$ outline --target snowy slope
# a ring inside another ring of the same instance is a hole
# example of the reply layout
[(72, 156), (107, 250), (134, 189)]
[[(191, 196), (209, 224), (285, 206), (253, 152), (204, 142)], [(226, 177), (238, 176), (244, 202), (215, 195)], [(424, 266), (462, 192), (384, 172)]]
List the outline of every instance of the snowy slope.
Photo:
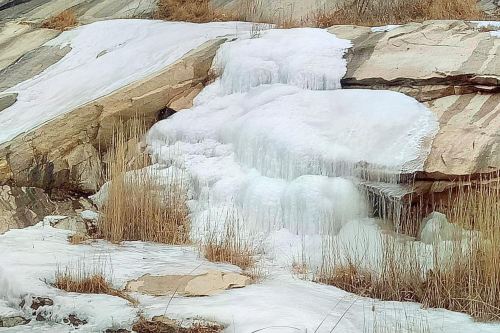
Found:
[(0, 143), (7, 141), (19, 134), (35, 127), (74, 108), (106, 95), (128, 84), (146, 77), (166, 67), (205, 42), (219, 36), (243, 34), (250, 28), (249, 24), (236, 22), (214, 23), (200, 25), (188, 23), (154, 21), (146, 20), (109, 20), (86, 25), (63, 33), (58, 37), (50, 41), (45, 45), (60, 47), (71, 46), (71, 51), (62, 59), (36, 77), (16, 85), (5, 92), (18, 92), (17, 102), (0, 113)]

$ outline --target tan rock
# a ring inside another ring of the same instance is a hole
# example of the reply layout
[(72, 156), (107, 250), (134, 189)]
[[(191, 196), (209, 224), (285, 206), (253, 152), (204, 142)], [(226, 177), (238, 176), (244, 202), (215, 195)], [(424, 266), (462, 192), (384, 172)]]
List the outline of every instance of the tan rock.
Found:
[(219, 39), (205, 43), (162, 71), (141, 81), (129, 85), (95, 101), (82, 106), (54, 119), (27, 133), (22, 134), (10, 141), (0, 145), (0, 172), (0, 184), (13, 183), (19, 186), (29, 186), (47, 189), (57, 188), (86, 193), (93, 193), (101, 184), (101, 161), (99, 151), (104, 155), (110, 143), (114, 124), (128, 121), (137, 116), (142, 117), (146, 124), (153, 124), (159, 110), (181, 99), (179, 103), (187, 106), (198, 90), (201, 84), (206, 81), (211, 63), (216, 51), (223, 40)]
[(491, 93), (500, 91), (500, 57), (497, 56), (500, 45), (500, 39), (491, 36), (489, 32), (481, 32), (471, 24), (461, 21), (428, 21), (421, 23), (410, 23), (387, 32), (374, 32), (364, 29), (348, 29), (342, 26), (336, 26), (329, 29), (330, 32), (335, 33), (338, 37), (352, 39), (353, 45), (347, 56), (348, 63), (347, 72), (343, 80), (343, 86), (379, 89), (389, 89), (403, 92), (423, 101), (455, 94), (462, 94), (482, 91)]
[(248, 276), (235, 273), (228, 273), (212, 270), (205, 274), (199, 275), (173, 275), (153, 276), (148, 274), (143, 276), (136, 280), (129, 281), (126, 286), (126, 291), (139, 292), (150, 295), (157, 296), (162, 296), (174, 294), (188, 296), (208, 296), (220, 293), (225, 290), (244, 287), (250, 284), (251, 280)]

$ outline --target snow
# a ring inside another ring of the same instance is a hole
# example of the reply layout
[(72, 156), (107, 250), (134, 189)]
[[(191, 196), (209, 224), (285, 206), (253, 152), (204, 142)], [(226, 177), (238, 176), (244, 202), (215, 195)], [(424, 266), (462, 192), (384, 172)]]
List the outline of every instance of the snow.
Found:
[(4, 91), (18, 93), (17, 102), (0, 113), (0, 143), (7, 141), (22, 133), (38, 126), (77, 107), (108, 94), (133, 82), (144, 78), (161, 70), (174, 62), (190, 51), (209, 41), (221, 36), (245, 34), (251, 27), (251, 23), (232, 22), (199, 24), (145, 20), (131, 20), (127, 19), (96, 22), (67, 31), (45, 44), (46, 46), (61, 47), (70, 46), (71, 50), (64, 58), (35, 77)]
[(475, 24), (477, 28), (495, 28), (500, 29), (500, 21), (469, 21), (474, 24)]
[(383, 26), (373, 27), (371, 29), (372, 32), (388, 32), (393, 30), (401, 26), (402, 25), (387, 25)]
[[(199, 317), (220, 322), (228, 326), (226, 332), (249, 333), (265, 327), (287, 326), (266, 332), (312, 332), (318, 328), (317, 333), (330, 332), (333, 326), (338, 323), (336, 331), (349, 333), (372, 332), (372, 327), (381, 327), (383, 332), (397, 332), (391, 328), (398, 325), (412, 326), (428, 323), (429, 333), (468, 332), (489, 333), (498, 332), (498, 324), (477, 323), (465, 315), (438, 309), (427, 310), (414, 303), (385, 302), (359, 297), (336, 288), (299, 279), (277, 262), (270, 262), (266, 268), (270, 273), (262, 282), (240, 289), (234, 289), (215, 296), (205, 297), (157, 297), (133, 294), (141, 304), (136, 308), (120, 298), (106, 295), (92, 295), (68, 293), (49, 286), (57, 269), (83, 264), (90, 268), (103, 266), (102, 271), (111, 278), (116, 289), (123, 287), (128, 280), (135, 279), (145, 274), (200, 274), (212, 269), (224, 271), (240, 271), (235, 266), (214, 264), (200, 258), (196, 250), (190, 247), (165, 245), (139, 242), (125, 242), (121, 245), (115, 245), (102, 241), (97, 241), (87, 245), (72, 245), (67, 242), (68, 231), (53, 228), (42, 223), (35, 226), (19, 230), (12, 230), (0, 236), (0, 298), (4, 300), (0, 305), (1, 313), (20, 313), (17, 307), (21, 296), (29, 295), (49, 297), (55, 301), (52, 310), (42, 309), (55, 324), (32, 321), (29, 325), (5, 329), (0, 327), (0, 332), (24, 332), (28, 330), (40, 332), (68, 332), (74, 330), (62, 323), (62, 319), (72, 313), (90, 322), (78, 328), (78, 332), (100, 332), (108, 328), (128, 328), (140, 312), (147, 317), (164, 314), (173, 318)], [(282, 259), (293, 254), (288, 246), (298, 246), (297, 236), (282, 230), (267, 239), (288, 240), (290, 244), (281, 244), (283, 252)], [(355, 225), (345, 228), (355, 230), (363, 225)], [(377, 228), (367, 228), (375, 232)], [(344, 232), (355, 237), (351, 232)]]

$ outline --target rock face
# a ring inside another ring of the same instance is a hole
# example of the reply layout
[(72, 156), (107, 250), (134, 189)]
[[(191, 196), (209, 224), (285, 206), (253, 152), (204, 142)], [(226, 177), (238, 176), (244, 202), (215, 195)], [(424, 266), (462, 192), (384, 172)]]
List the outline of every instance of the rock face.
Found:
[(431, 151), (426, 161), (423, 173), (418, 175), (419, 179), (436, 180), (454, 179), (458, 176), (464, 176), (495, 172), (500, 169), (500, 58), (498, 54), (500, 47), (500, 38), (494, 37), (490, 32), (479, 29), (472, 24), (461, 21), (429, 21), (422, 23), (414, 23), (401, 26), (389, 31), (374, 32), (371, 28), (346, 26), (338, 26), (328, 29), (339, 37), (347, 38), (353, 40), (353, 46), (347, 55), (348, 64), (347, 73), (343, 80), (343, 87), (350, 88), (389, 89), (405, 93), (426, 104), (439, 117), (440, 129), (433, 141)]
[(0, 186), (0, 235), (12, 228), (22, 228), (33, 225), (49, 215), (62, 214), (80, 217), (82, 221), (89, 225), (92, 223), (85, 220), (84, 216), (80, 216), (79, 213), (92, 208), (92, 204), (86, 199), (68, 199), (61, 201), (51, 200), (49, 196), (41, 188), (25, 187), (16, 187), (5, 185)]
[(31, 186), (48, 190), (56, 188), (83, 193), (94, 193), (101, 184), (101, 160), (111, 139), (113, 126), (117, 121), (125, 122), (137, 116), (143, 118), (146, 124), (152, 124), (155, 120), (158, 111), (168, 105), (173, 104), (178, 108), (187, 107), (207, 79), (212, 60), (218, 47), (224, 40), (212, 40), (186, 55), (180, 60), (153, 76), (125, 87), (113, 93), (71, 111), (29, 132), (20, 135), (11, 141), (0, 145), (0, 184), (12, 183), (18, 186)]
[(63, 1), (41, 0), (2, 0), (0, 3), (0, 21), (14, 19), (33, 22), (40, 22), (67, 9), (71, 9), (76, 14), (77, 18), (80, 23), (88, 23), (105, 19), (128, 18), (135, 18), (148, 16), (156, 7), (156, 0), (115, 0), (95, 1), (81, 0)]

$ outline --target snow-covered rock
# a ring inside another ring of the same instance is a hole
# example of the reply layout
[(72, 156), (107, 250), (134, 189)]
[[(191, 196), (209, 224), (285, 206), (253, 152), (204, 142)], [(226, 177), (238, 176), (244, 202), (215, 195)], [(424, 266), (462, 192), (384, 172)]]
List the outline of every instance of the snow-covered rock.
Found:
[[(48, 68), (39, 75), (7, 90), (18, 93), (17, 102), (0, 112), (0, 183), (13, 182), (19, 185), (30, 185), (46, 189), (62, 187), (80, 192), (95, 192), (100, 184), (101, 168), (101, 154), (110, 142), (114, 122), (125, 121), (139, 114), (148, 125), (154, 122), (158, 111), (174, 102), (178, 108), (187, 107), (207, 79), (213, 56), (226, 35), (244, 34), (245, 29), (250, 28), (250, 24), (231, 22), (200, 25), (139, 20), (116, 20), (96, 23), (63, 33), (55, 40), (51, 41), (50, 45), (63, 48), (69, 45), (72, 49), (61, 60)], [(95, 35), (100, 35), (99, 42), (95, 41)], [(32, 110), (32, 114), (22, 110)], [(108, 51), (99, 57), (103, 50)]]

